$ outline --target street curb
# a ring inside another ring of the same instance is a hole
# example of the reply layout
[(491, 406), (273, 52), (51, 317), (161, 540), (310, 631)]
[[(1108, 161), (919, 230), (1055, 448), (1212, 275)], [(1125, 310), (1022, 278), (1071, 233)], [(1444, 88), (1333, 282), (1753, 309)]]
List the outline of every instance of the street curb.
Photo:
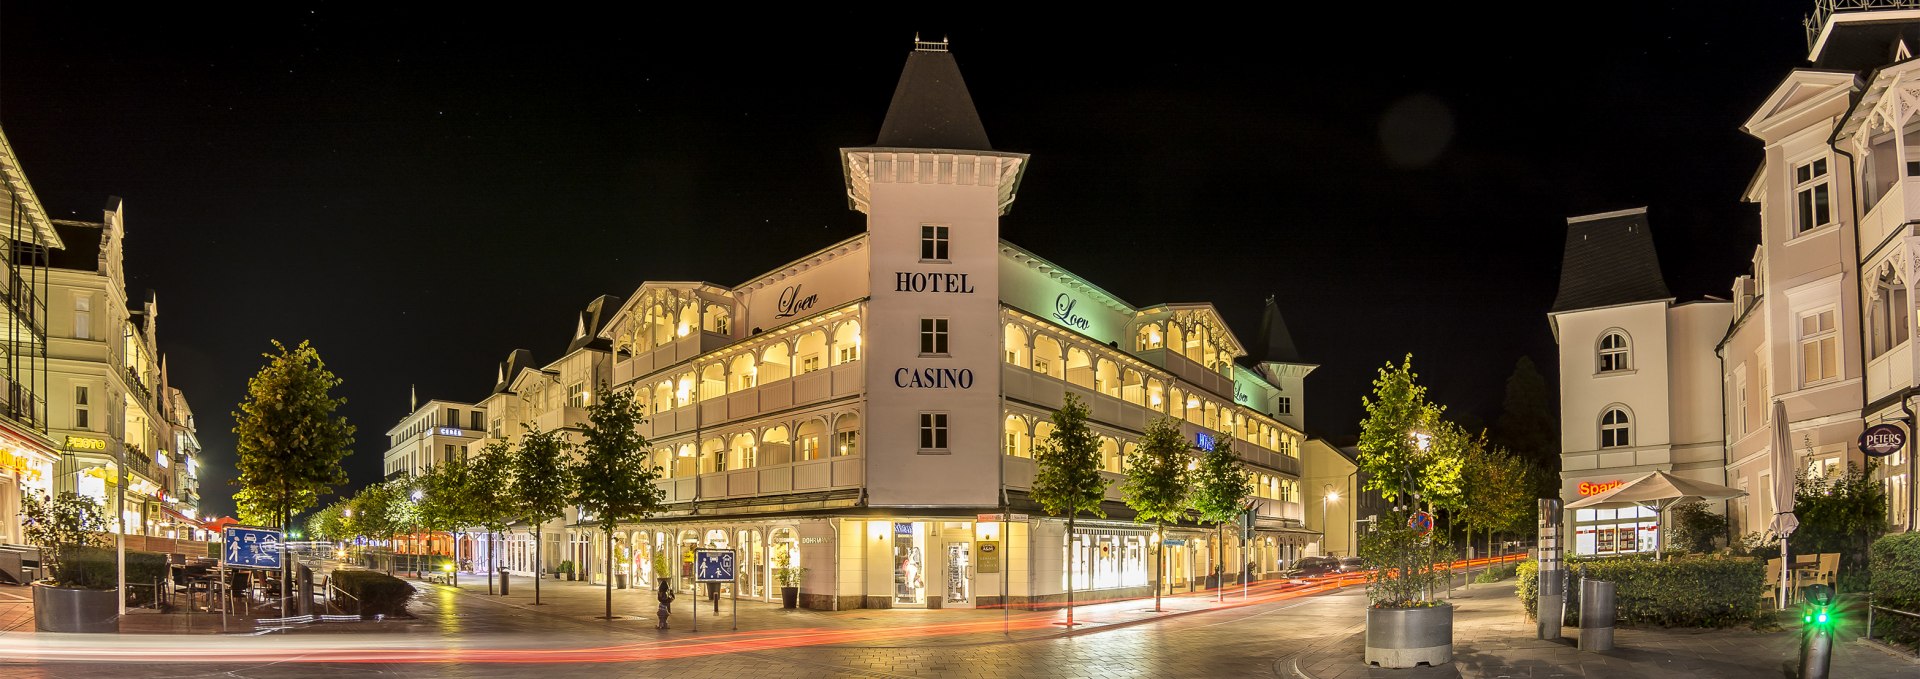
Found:
[(1867, 646), (1906, 661), (1911, 664), (1920, 665), (1920, 658), (1905, 650), (1875, 639), (1861, 638), (1857, 641)]

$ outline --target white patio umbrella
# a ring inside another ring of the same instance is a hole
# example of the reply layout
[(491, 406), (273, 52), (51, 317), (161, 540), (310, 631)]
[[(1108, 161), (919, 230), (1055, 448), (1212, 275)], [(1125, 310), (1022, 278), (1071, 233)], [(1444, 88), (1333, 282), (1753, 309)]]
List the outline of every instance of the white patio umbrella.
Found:
[[(1586, 508), (1603, 509), (1634, 507), (1654, 508), (1664, 527), (1664, 513), (1673, 504), (1690, 500), (1722, 500), (1746, 495), (1743, 491), (1722, 485), (1688, 479), (1657, 471), (1623, 484), (1611, 490), (1565, 505), (1569, 510)], [(1656, 556), (1664, 543), (1664, 528), (1656, 530)]]
[(1776, 511), (1771, 522), (1771, 529), (1780, 539), (1782, 570), (1778, 595), (1778, 608), (1785, 609), (1791, 562), (1788, 551), (1788, 538), (1798, 526), (1797, 516), (1793, 513), (1797, 470), (1789, 435), (1789, 426), (1784, 403), (1776, 399), (1772, 405), (1772, 424), (1773, 428), (1771, 445), (1773, 493)]

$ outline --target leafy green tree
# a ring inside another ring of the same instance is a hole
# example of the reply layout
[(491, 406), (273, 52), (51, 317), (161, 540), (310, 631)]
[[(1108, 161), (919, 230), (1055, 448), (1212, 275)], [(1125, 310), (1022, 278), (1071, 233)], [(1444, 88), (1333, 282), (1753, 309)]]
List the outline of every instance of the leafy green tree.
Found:
[(1164, 417), (1149, 424), (1144, 432), (1133, 457), (1128, 460), (1122, 490), (1125, 503), (1136, 512), (1136, 521), (1152, 522), (1160, 539), (1156, 544), (1155, 569), (1155, 611), (1161, 611), (1161, 591), (1165, 582), (1164, 573), (1164, 528), (1166, 523), (1178, 521), (1186, 517), (1192, 481), (1189, 466), (1193, 463), (1192, 446), (1185, 439), (1176, 420)]
[(332, 503), (308, 517), (307, 528), (310, 538), (316, 541), (335, 542), (343, 540), (349, 536), (345, 514), (348, 503), (345, 499)]
[(1489, 550), (1493, 543), (1492, 532), (1510, 528), (1531, 509), (1533, 480), (1527, 463), (1508, 451), (1489, 442), (1483, 433), (1468, 443), (1460, 473), (1461, 479), (1462, 501), (1453, 514), (1470, 530), (1478, 529), (1486, 533)]
[[(1871, 544), (1888, 530), (1888, 502), (1884, 484), (1872, 479), (1877, 465), (1871, 462), (1863, 469), (1849, 461), (1844, 469), (1824, 474), (1810, 474), (1804, 466), (1797, 474), (1794, 511), (1800, 526), (1788, 537), (1790, 550), (1796, 554), (1838, 553), (1842, 555), (1841, 573), (1848, 574), (1848, 581), (1864, 583), (1869, 574)], [(1858, 592), (1859, 584), (1849, 588)]]
[(1426, 388), (1418, 383), (1410, 353), (1398, 367), (1389, 363), (1379, 370), (1371, 397), (1362, 397), (1367, 416), (1361, 424), (1359, 469), (1369, 475), (1364, 489), (1379, 491), (1384, 498), (1395, 503), (1376, 528), (1361, 536), (1361, 555), (1376, 566), (1369, 574), (1368, 591), (1371, 604), (1381, 607), (1431, 606), (1428, 593), (1442, 575), (1434, 562), (1445, 556), (1445, 548), (1433, 532), (1408, 529), (1409, 521), (1421, 500), (1437, 495), (1444, 503), (1457, 494), (1462, 438), (1458, 426), (1442, 425), (1441, 408), (1427, 401)]
[(596, 392), (594, 402), (587, 407), (588, 420), (581, 433), (580, 458), (573, 467), (576, 484), (573, 501), (601, 529), (607, 540), (607, 572), (605, 596), (605, 619), (613, 619), (612, 606), (614, 531), (623, 519), (645, 520), (664, 507), (665, 491), (655, 484), (662, 471), (649, 463), (647, 451), (648, 443), (638, 432), (645, 420), (644, 411), (628, 390), (610, 390), (603, 384)]
[(235, 496), (243, 523), (289, 527), (292, 515), (314, 505), (319, 495), (331, 492), (333, 486), (348, 481), (340, 462), (350, 452), (356, 428), (335, 412), (347, 401), (330, 395), (343, 382), (325, 366), (316, 349), (304, 341), (291, 350), (274, 340), (274, 352), (262, 354), (268, 361), (249, 382), (247, 394), (234, 415), (240, 491)]
[(1553, 406), (1555, 394), (1530, 357), (1523, 356), (1517, 361), (1513, 372), (1507, 381), (1501, 412), (1490, 433), (1493, 442), (1517, 455), (1533, 467), (1546, 472), (1534, 475), (1535, 485), (1530, 487), (1532, 497), (1552, 497), (1558, 495), (1558, 476), (1560, 457), (1560, 441), (1559, 420)]
[[(1062, 407), (1051, 416), (1054, 428), (1047, 438), (1035, 445), (1033, 458), (1035, 469), (1029, 495), (1050, 516), (1067, 518), (1067, 543), (1071, 544), (1076, 516), (1084, 512), (1103, 518), (1105, 514), (1101, 504), (1109, 481), (1100, 475), (1100, 442), (1088, 425), (1089, 409), (1075, 394), (1066, 393)], [(1073, 625), (1073, 596), (1072, 569), (1069, 565), (1067, 576), (1067, 625)]]
[[(355, 493), (345, 510), (351, 512), (347, 522), (350, 532), (369, 541), (380, 540), (391, 540), (396, 532), (394, 518), (396, 499), (390, 484), (376, 483), (364, 487)], [(392, 560), (390, 556), (386, 559), (388, 573), (392, 572)]]
[[(573, 473), (568, 464), (569, 443), (556, 432), (545, 432), (523, 425), (527, 429), (513, 455), (514, 491), (520, 506), (519, 513), (529, 525), (535, 541), (536, 573), (544, 572), (544, 554), (541, 544), (543, 523), (562, 517), (574, 488)], [(535, 606), (540, 604), (540, 578), (535, 576)]]
[(498, 577), (498, 551), (497, 546), (499, 535), (520, 514), (517, 498), (512, 487), (514, 482), (512, 471), (514, 461), (510, 447), (504, 441), (494, 440), (484, 447), (479, 457), (471, 463), (469, 501), (474, 522), (487, 530), (489, 541), (489, 593), (493, 592), (494, 577)]
[(1723, 516), (1710, 510), (1704, 501), (1694, 500), (1675, 504), (1668, 511), (1672, 532), (1671, 547), (1697, 553), (1714, 551), (1716, 538), (1727, 534), (1727, 521)]
[[(1193, 473), (1191, 505), (1201, 522), (1214, 524), (1216, 531), (1217, 563), (1225, 564), (1224, 545), (1224, 526), (1240, 519), (1248, 509), (1248, 502), (1254, 491), (1253, 475), (1241, 462), (1232, 448), (1232, 438), (1222, 437), (1211, 449), (1203, 451), (1197, 468)], [(1224, 599), (1225, 583), (1220, 582), (1220, 596)]]
[(460, 557), (460, 538), (468, 526), (475, 525), (474, 483), (472, 477), (473, 465), (464, 457), (456, 456), (436, 465), (429, 465), (417, 480), (423, 495), (418, 503), (421, 528), (430, 533), (447, 532), (452, 538), (454, 568), (452, 572), (453, 583), (457, 585)]

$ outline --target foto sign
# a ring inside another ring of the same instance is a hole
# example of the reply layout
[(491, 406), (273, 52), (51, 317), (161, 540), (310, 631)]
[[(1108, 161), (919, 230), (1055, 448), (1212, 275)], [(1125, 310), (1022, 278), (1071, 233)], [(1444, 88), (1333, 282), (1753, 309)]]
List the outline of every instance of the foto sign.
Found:
[(1883, 423), (1868, 427), (1859, 437), (1859, 447), (1864, 454), (1875, 457), (1884, 457), (1903, 451), (1907, 442), (1907, 432), (1898, 425), (1891, 423)]
[(695, 554), (694, 573), (696, 582), (732, 582), (736, 580), (736, 571), (735, 552), (728, 550), (706, 549), (696, 549)]
[(222, 532), (221, 564), (225, 567), (261, 569), (280, 569), (282, 565), (282, 533), (276, 529), (236, 526), (226, 527)]

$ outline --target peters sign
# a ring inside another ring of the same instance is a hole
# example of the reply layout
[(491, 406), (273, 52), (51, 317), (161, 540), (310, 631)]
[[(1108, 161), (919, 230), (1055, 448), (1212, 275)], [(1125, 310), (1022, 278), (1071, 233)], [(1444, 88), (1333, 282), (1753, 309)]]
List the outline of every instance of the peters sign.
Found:
[(1885, 457), (1905, 450), (1908, 433), (1897, 424), (1883, 423), (1868, 427), (1859, 437), (1859, 447), (1865, 455), (1877, 457)]

